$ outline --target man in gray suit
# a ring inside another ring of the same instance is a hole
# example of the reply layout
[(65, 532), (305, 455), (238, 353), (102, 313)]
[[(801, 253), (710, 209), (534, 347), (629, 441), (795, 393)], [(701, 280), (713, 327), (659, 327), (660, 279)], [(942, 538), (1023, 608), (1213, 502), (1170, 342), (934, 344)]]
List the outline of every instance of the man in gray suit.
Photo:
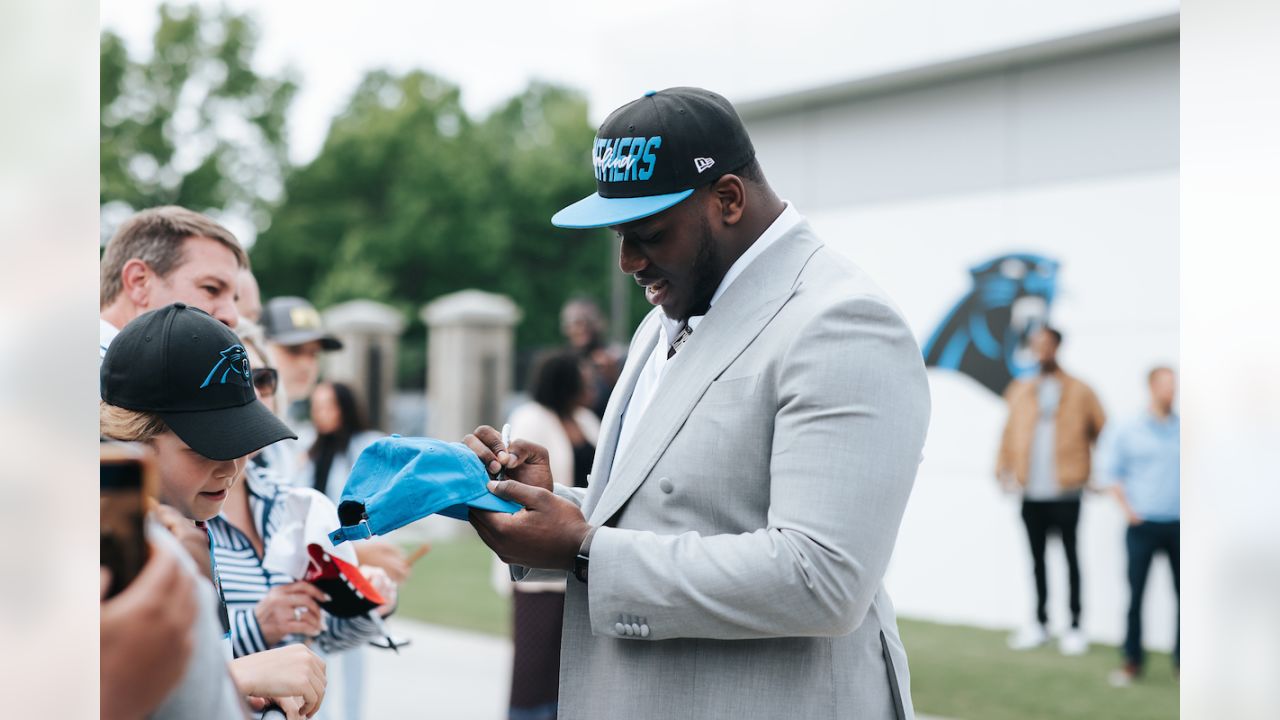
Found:
[(598, 193), (559, 212), (552, 222), (563, 227), (610, 227), (620, 238), (620, 268), (637, 279), (655, 308), (636, 329), (621, 377), (609, 401), (588, 489), (552, 485), (544, 448), (516, 440), (508, 448), (490, 426), (465, 439), (493, 474), (504, 468), (508, 479), (490, 484), (494, 492), (526, 506), (514, 515), (473, 512), (472, 525), (520, 580), (572, 575), (567, 589), (561, 662), (559, 717), (570, 719), (912, 718), (907, 659), (882, 582), (921, 455), (930, 410), (925, 370), (915, 338), (893, 305), (864, 273), (824, 245), (801, 215), (767, 186), (744, 127), (727, 99), (699, 88), (675, 88), (647, 95), (615, 111), (600, 128), (593, 150)]

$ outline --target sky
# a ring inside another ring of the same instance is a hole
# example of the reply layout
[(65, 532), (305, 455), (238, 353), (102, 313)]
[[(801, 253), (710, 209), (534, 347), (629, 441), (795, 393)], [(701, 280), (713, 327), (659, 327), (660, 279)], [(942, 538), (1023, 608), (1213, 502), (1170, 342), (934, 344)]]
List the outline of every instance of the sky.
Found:
[[(375, 68), (428, 70), (459, 85), (467, 111), (479, 116), (521, 90), (533, 78), (576, 87), (586, 93), (593, 122), (647, 90), (687, 84), (707, 87), (739, 102), (915, 67), (1176, 12), (1180, 4), (1173, 0), (876, 0), (753, 2), (746, 0), (647, 0), (643, 5), (575, 0), (460, 2), (373, 0), (339, 3), (322, 0), (228, 0), (231, 8), (251, 11), (263, 33), (255, 64), (268, 73), (290, 66), (301, 78), (301, 89), (289, 116), (290, 156), (293, 163), (306, 163), (318, 153), (332, 117), (342, 109), (364, 73)], [(123, 35), (137, 57), (146, 50), (158, 17), (156, 0), (101, 0), (101, 24)]]

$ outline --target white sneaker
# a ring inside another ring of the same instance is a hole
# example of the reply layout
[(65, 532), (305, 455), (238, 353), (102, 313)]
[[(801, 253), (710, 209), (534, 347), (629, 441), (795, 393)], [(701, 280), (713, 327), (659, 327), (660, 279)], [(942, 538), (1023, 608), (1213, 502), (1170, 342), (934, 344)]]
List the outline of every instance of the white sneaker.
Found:
[(1043, 625), (1033, 624), (1023, 627), (1008, 637), (1008, 647), (1014, 650), (1026, 650), (1036, 648), (1048, 642), (1049, 634)]
[(1128, 667), (1114, 670), (1109, 676), (1109, 684), (1115, 688), (1127, 688), (1133, 685), (1136, 678), (1136, 672)]
[(1087, 651), (1089, 646), (1088, 641), (1084, 633), (1079, 628), (1070, 628), (1063, 632), (1059, 639), (1059, 649), (1061, 654), (1065, 656), (1077, 656), (1084, 655)]

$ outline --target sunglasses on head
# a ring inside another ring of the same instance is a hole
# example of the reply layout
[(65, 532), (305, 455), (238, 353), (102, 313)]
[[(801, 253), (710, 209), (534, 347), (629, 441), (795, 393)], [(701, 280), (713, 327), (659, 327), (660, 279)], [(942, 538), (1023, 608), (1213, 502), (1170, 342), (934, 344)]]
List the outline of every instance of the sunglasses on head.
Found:
[(251, 375), (253, 385), (256, 390), (265, 395), (273, 394), (276, 390), (278, 382), (278, 371), (274, 368), (267, 367), (263, 368), (252, 368)]

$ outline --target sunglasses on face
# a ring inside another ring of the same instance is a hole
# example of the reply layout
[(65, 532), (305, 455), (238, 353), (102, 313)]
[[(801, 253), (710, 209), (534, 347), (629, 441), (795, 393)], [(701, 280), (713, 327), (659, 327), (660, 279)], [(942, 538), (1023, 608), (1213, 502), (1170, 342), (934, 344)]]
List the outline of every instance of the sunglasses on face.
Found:
[(265, 367), (267, 368), (253, 368), (251, 371), (252, 382), (255, 389), (264, 396), (275, 394), (278, 382), (278, 374), (275, 368)]

